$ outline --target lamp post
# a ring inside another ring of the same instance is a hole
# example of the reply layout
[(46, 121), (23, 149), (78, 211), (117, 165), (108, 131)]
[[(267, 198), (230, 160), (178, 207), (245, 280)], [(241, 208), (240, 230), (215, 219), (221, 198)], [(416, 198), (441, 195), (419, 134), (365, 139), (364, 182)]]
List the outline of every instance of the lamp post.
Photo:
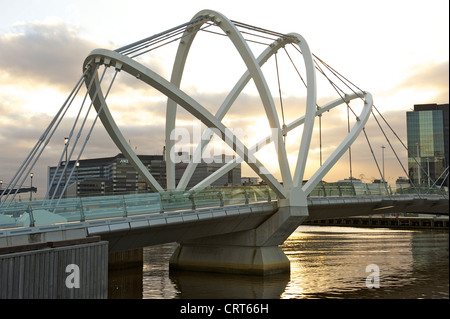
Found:
[(30, 191), (30, 202), (32, 201), (32, 197), (33, 185), (33, 178), (34, 174), (32, 173), (30, 173), (30, 182), (31, 186)]
[[(64, 139), (65, 151), (65, 184), (64, 188), (67, 189), (67, 178), (68, 160), (68, 152), (67, 154), (68, 144), (69, 138), (65, 137)], [(64, 197), (66, 197), (65, 195)]]
[(79, 162), (77, 162), (76, 165), (76, 196), (78, 196), (78, 189), (79, 185), (78, 187), (79, 179)]
[(384, 157), (384, 152), (385, 146), (383, 145), (381, 146), (382, 150), (382, 183), (385, 183), (385, 172)]
[(417, 150), (417, 155), (418, 171), (418, 182), (419, 188), (421, 183), (420, 170), (420, 149), (418, 141), (416, 144)]

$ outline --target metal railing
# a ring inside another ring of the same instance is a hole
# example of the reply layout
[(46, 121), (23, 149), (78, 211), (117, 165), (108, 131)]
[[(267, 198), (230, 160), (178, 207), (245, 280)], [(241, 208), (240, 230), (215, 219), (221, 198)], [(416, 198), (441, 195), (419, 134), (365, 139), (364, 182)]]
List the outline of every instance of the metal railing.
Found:
[[(196, 209), (208, 207), (220, 207), (234, 205), (248, 204), (265, 201), (270, 202), (278, 199), (275, 193), (268, 186), (260, 185), (256, 186), (224, 187), (211, 187), (197, 193), (191, 193), (187, 191), (175, 191), (163, 193), (140, 193), (117, 195), (110, 195), (83, 197), (63, 198), (58, 205), (38, 200), (30, 201), (18, 201), (10, 203), (7, 208), (0, 208), (0, 228), (23, 227), (32, 227), (37, 225), (36, 220), (41, 225), (98, 219), (104, 218), (125, 217), (144, 214), (159, 213), (170, 211)], [(417, 194), (417, 189), (423, 194), (438, 194), (448, 198), (448, 189), (414, 188), (408, 185), (401, 185), (385, 187), (381, 184), (370, 184), (356, 183), (348, 185), (324, 184), (318, 185), (311, 193), (310, 197), (356, 196)]]
[(247, 204), (276, 199), (275, 193), (267, 187), (252, 186), (244, 187), (218, 187), (210, 188), (194, 194), (187, 191), (176, 191), (164, 193), (145, 193), (83, 197), (63, 198), (56, 207), (56, 201), (52, 203), (44, 202), (40, 200), (12, 202), (7, 208), (0, 209), (0, 228), (21, 227), (31, 227), (36, 226), (36, 222), (39, 218), (40, 225), (106, 218), (125, 217), (143, 214), (159, 213), (170, 211), (195, 209), (207, 207), (219, 207), (242, 204)]
[(321, 197), (334, 196), (355, 196), (378, 195), (401, 195), (412, 194), (425, 195), (434, 194), (448, 196), (448, 188), (446, 187), (439, 188), (439, 187), (430, 188), (425, 186), (420, 187), (409, 184), (397, 184), (393, 185), (380, 183), (373, 183), (369, 184), (363, 183), (339, 183), (332, 184), (324, 183), (316, 186), (309, 196), (317, 196)]

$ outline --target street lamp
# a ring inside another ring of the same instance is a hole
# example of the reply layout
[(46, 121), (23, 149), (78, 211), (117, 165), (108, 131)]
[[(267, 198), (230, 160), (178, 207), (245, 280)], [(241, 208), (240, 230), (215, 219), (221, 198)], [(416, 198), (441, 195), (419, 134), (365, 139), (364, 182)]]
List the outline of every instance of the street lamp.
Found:
[(67, 154), (68, 144), (69, 138), (67, 137), (64, 138), (65, 152), (65, 189), (67, 186), (67, 178), (68, 162), (68, 152)]
[(31, 182), (30, 195), (30, 203), (32, 200), (33, 184), (33, 178), (34, 174), (32, 173), (30, 173), (30, 182), (31, 180), (30, 184)]
[(78, 161), (76, 164), (76, 194), (78, 197), (78, 189), (79, 185), (78, 187), (79, 181), (79, 165), (80, 165)]
[(385, 146), (383, 145), (381, 146), (382, 150), (382, 183), (385, 183), (385, 173), (384, 158), (384, 152)]
[(418, 184), (420, 188), (421, 181), (420, 162), (420, 151), (419, 144), (417, 141), (416, 145), (417, 149), (417, 155), (418, 171)]

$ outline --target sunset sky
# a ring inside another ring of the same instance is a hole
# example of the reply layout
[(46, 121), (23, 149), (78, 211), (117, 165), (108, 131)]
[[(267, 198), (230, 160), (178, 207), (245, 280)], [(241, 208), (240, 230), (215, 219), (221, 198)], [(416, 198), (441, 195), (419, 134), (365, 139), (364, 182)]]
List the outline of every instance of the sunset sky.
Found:
[[(189, 1), (43, 0), (39, 1), (21, 0), (10, 1), (0, 0), (0, 178), (4, 184), (9, 181), (80, 78), (85, 57), (96, 48), (115, 49), (189, 21), (202, 8), (219, 11), (230, 19), (282, 33), (297, 32), (305, 38), (312, 52), (359, 87), (372, 93), (375, 104), (406, 145), (406, 113), (416, 104), (449, 102), (449, 0), (409, 1), (388, 1), (328, 0), (306, 1), (283, 0), (273, 1)], [(117, 122), (137, 154), (161, 154), (164, 143), (165, 98), (125, 74), (120, 74), (120, 80), (116, 83), (111, 108)], [(242, 62), (235, 57), (231, 43), (215, 39), (210, 33), (198, 39), (190, 54), (181, 88), (214, 113), (243, 71)], [(250, 85), (232, 107), (224, 123), (249, 132), (249, 143), (259, 139), (267, 125), (263, 109), (255, 90)], [(304, 103), (305, 97), (297, 91), (299, 83), (285, 56), (280, 55), (280, 72), (287, 123), (301, 116), (295, 106)], [(341, 108), (323, 119), (323, 155), (325, 160), (347, 133), (347, 109)], [(406, 176), (372, 117), (366, 127), (375, 154), (381, 162), (381, 146), (385, 146), (386, 179), (392, 184), (398, 176)], [(365, 139), (361, 135), (352, 148), (353, 176), (367, 182), (380, 177)], [(68, 120), (34, 169), (35, 183), (40, 190), (46, 190), (47, 166), (55, 166), (61, 153), (65, 132), (71, 125)], [(113, 156), (119, 152), (99, 123), (82, 158)], [(169, 80), (174, 56), (178, 43), (173, 43), (145, 57), (148, 66)], [(348, 156), (344, 155), (338, 165), (324, 179), (332, 182), (349, 176)], [(277, 107), (279, 100), (273, 61), (263, 68)], [(318, 136), (316, 128), (313, 138), (307, 175), (311, 175), (318, 167)], [(299, 132), (293, 131), (286, 139), (291, 161), (295, 161)], [(329, 89), (318, 87), (318, 104), (322, 105), (338, 97)], [(392, 143), (407, 168), (406, 151), (392, 136)], [(189, 127), (194, 119), (181, 111), (178, 124)], [(261, 153), (270, 167), (272, 154)], [(245, 167), (242, 175), (255, 175)]]

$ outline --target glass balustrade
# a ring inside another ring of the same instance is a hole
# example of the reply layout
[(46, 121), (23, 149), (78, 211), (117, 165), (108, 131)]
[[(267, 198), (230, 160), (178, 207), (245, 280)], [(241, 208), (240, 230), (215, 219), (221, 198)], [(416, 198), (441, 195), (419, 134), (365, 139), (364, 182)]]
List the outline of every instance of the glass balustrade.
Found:
[[(157, 213), (180, 210), (192, 210), (210, 207), (218, 207), (248, 204), (260, 202), (268, 202), (278, 199), (275, 193), (268, 187), (264, 185), (256, 186), (226, 187), (209, 187), (199, 192), (181, 191), (176, 191), (161, 193), (139, 193), (116, 195), (64, 198), (60, 200), (32, 201), (17, 201), (9, 203), (3, 203), (0, 209), (0, 228), (25, 227), (68, 222), (83, 221), (106, 218), (125, 217), (136, 215)], [(414, 187), (408, 184), (402, 185), (385, 185), (381, 183), (374, 183), (370, 184), (358, 183), (342, 185), (322, 183), (316, 186), (309, 196), (315, 197), (401, 195), (418, 194), (436, 194), (448, 196), (448, 188), (442, 188)]]

